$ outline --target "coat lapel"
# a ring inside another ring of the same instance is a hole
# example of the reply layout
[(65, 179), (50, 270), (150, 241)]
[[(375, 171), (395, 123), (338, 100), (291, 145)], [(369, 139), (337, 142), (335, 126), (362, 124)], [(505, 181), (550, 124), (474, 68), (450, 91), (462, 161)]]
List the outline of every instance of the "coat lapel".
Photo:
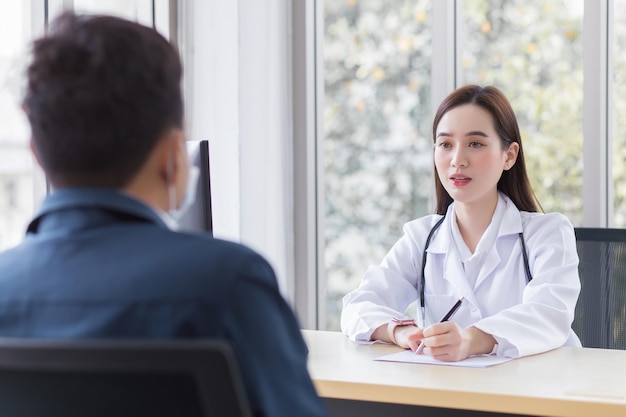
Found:
[(506, 196), (500, 196), (500, 203), (505, 205), (504, 211), (500, 218), (494, 220), (499, 222), (496, 229), (497, 231), (496, 236), (487, 244), (488, 249), (483, 255), (483, 265), (478, 275), (475, 286), (476, 289), (493, 273), (500, 263), (501, 259), (499, 248), (500, 240), (509, 236), (518, 234), (523, 231), (520, 213), (516, 206)]
[(464, 296), (466, 300), (476, 306), (477, 302), (474, 295), (473, 289), (470, 287), (462, 265), (460, 256), (455, 243), (452, 238), (451, 228), (452, 214), (448, 213), (439, 233), (433, 241), (428, 249), (428, 254), (433, 260), (437, 257), (443, 257), (443, 272), (441, 277), (432, 277), (435, 279), (442, 279), (455, 289), (455, 296)]

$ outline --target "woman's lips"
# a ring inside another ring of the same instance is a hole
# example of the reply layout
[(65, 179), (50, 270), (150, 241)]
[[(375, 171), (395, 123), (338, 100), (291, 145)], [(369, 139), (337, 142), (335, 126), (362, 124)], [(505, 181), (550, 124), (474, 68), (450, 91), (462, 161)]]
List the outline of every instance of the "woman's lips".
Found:
[(464, 176), (451, 176), (450, 179), (453, 185), (458, 186), (462, 186), (466, 185), (470, 183), (472, 179), (470, 177)]

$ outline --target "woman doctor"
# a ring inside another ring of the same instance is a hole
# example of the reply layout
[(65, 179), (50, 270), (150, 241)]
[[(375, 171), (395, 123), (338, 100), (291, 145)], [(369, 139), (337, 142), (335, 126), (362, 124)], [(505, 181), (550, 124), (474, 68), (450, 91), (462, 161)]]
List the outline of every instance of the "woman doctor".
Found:
[[(354, 341), (361, 343), (390, 342), (415, 351), (422, 341), (423, 353), (444, 361), (457, 361), (478, 354), (518, 357), (539, 353), (562, 346), (580, 346), (580, 341), (571, 329), (580, 286), (574, 229), (567, 218), (559, 213), (541, 214), (527, 176), (520, 134), (515, 115), (506, 97), (497, 88), (469, 85), (454, 91), (442, 102), (435, 116), (433, 126), (435, 181), (437, 204), (436, 213), (407, 223), (403, 235), (378, 266), (369, 267), (359, 287), (344, 296), (341, 321), (342, 331)], [(439, 322), (461, 296), (463, 302), (450, 321)], [(417, 323), (402, 313), (416, 299)]]

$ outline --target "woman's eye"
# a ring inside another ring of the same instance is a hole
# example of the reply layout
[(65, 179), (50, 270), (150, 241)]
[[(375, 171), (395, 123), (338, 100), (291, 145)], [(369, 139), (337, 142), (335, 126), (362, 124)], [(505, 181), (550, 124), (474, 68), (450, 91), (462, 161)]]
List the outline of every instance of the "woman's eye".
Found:
[(472, 148), (478, 148), (483, 146), (483, 144), (479, 142), (472, 142), (468, 145)]
[(448, 148), (450, 145), (449, 143), (445, 142), (440, 142), (438, 145), (438, 147), (444, 148)]

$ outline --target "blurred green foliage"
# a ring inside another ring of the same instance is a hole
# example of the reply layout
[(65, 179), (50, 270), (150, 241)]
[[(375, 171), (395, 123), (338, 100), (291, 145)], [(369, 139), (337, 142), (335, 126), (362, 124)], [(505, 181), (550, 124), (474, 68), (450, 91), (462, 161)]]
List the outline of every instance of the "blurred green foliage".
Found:
[(324, 123), (325, 261), (327, 268), (327, 328), (338, 329), (342, 295), (357, 285), (368, 264), (379, 262), (401, 233), (401, 227), (407, 221), (431, 211), (429, 202), (432, 186), (432, 146), (429, 132), (431, 128), (430, 81), (431, 52), (430, 1), (402, 0), (387, 1), (371, 0), (330, 0), (325, 2), (324, 65), (325, 90)]
[(626, 0), (613, 0), (613, 21), (622, 23), (613, 25), (613, 42), (612, 67), (613, 71), (612, 98), (612, 138), (611, 161), (614, 197), (613, 218), (615, 227), (626, 227), (626, 171), (626, 24), (622, 24), (626, 21)]
[(560, 211), (575, 224), (582, 224), (583, 121), (582, 0), (539, 0), (529, 1), (465, 0), (462, 30), (462, 50), (463, 84), (494, 85), (502, 90), (509, 99), (516, 113), (521, 131), (526, 162), (533, 188), (545, 212)]

